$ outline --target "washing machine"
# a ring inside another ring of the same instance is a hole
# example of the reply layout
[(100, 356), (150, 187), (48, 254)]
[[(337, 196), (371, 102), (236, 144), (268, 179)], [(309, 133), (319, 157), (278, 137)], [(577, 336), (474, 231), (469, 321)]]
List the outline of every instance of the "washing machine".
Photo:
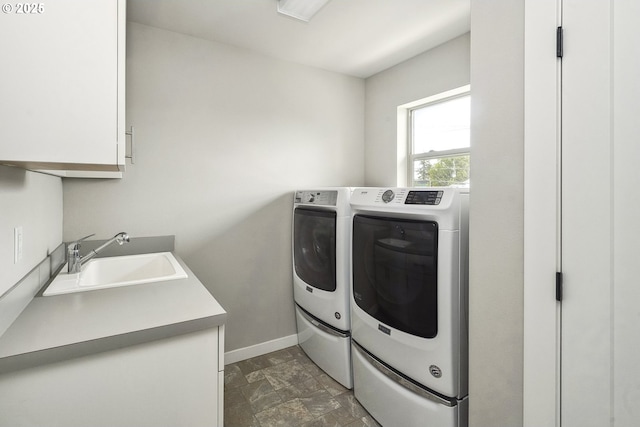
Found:
[(373, 417), (384, 426), (415, 426), (462, 427), (468, 424), (468, 190), (456, 188), (360, 188), (353, 191), (351, 199), (352, 217), (352, 291), (351, 295), (352, 345), (355, 396)]
[(353, 385), (351, 358), (350, 308), (349, 303), (350, 267), (349, 258), (351, 227), (350, 198), (352, 189), (344, 187), (295, 191), (293, 213), (293, 281), (298, 339), (300, 347), (318, 366), (334, 379), (345, 387), (351, 389)]

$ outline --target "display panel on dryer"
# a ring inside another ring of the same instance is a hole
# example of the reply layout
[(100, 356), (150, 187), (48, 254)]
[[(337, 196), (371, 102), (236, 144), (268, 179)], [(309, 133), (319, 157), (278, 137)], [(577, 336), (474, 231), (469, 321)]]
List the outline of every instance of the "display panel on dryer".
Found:
[(405, 201), (405, 204), (422, 205), (436, 205), (440, 204), (444, 191), (409, 191), (409, 192)]

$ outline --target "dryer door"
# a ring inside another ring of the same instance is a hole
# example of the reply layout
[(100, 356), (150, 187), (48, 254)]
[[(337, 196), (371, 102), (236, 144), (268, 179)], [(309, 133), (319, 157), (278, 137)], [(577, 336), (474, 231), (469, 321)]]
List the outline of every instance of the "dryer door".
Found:
[(434, 338), (438, 332), (437, 282), (438, 278), (438, 223), (431, 221), (423, 221), (355, 215), (353, 226), (353, 296), (357, 305), (369, 315), (383, 323), (404, 332), (423, 338)]
[(299, 278), (309, 285), (322, 290), (332, 292), (336, 290), (336, 211), (317, 210), (305, 208), (295, 208), (294, 213), (294, 226), (293, 241), (294, 263), (295, 272)]

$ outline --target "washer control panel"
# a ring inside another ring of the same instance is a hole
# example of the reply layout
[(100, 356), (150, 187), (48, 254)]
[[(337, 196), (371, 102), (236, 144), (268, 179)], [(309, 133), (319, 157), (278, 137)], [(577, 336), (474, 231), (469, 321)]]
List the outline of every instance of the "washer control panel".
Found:
[(337, 202), (338, 192), (333, 190), (320, 190), (318, 191), (296, 191), (294, 201), (294, 203), (300, 203), (317, 205), (332, 206), (336, 206)]

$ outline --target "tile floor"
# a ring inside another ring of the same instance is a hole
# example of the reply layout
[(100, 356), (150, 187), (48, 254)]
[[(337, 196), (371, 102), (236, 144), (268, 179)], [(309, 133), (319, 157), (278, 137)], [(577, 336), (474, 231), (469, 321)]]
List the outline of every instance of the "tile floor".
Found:
[(352, 391), (345, 388), (326, 374), (309, 359), (299, 346), (293, 346), (285, 349), (225, 366), (225, 392), (224, 423), (225, 427), (321, 427), (325, 426), (338, 427), (357, 427), (372, 426), (379, 427), (378, 423), (368, 414), (355, 398)]

